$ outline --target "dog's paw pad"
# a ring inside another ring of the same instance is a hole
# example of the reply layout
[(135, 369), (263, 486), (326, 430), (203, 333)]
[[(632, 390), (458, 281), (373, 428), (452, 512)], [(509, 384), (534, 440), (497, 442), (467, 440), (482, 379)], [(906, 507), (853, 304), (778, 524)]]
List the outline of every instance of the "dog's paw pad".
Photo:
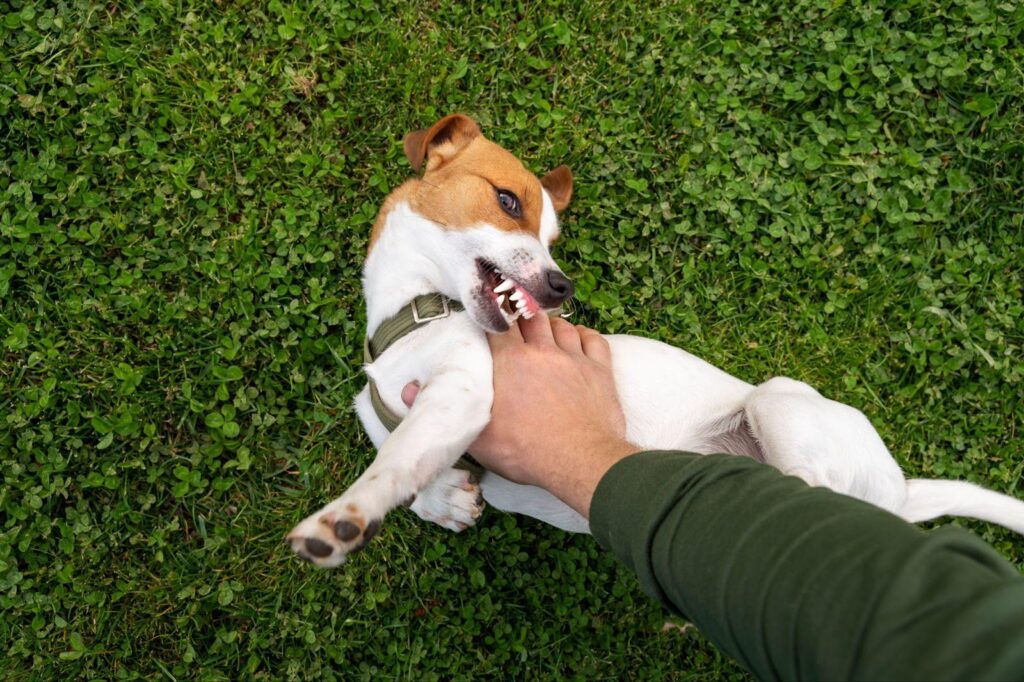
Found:
[(333, 532), (337, 539), (343, 542), (353, 544), (347, 551), (352, 552), (362, 549), (379, 531), (381, 524), (379, 519), (372, 520), (364, 525), (361, 520), (341, 519), (333, 523)]
[(361, 549), (376, 535), (382, 525), (378, 518), (365, 523), (362, 517), (338, 518), (332, 513), (321, 513), (308, 518), (291, 532), (287, 538), (294, 552), (301, 558), (322, 567), (334, 567), (344, 563), (348, 555)]
[(325, 558), (329, 556), (333, 553), (334, 549), (331, 545), (324, 541), (314, 537), (304, 539), (304, 547), (307, 554), (313, 557), (320, 558)]
[(334, 533), (337, 538), (342, 541), (347, 542), (356, 538), (361, 532), (358, 525), (348, 520), (339, 520), (334, 525)]
[(336, 566), (344, 562), (344, 555), (339, 553), (338, 549), (329, 540), (316, 537), (305, 537), (293, 531), (286, 539), (295, 554), (304, 561), (323, 567), (331, 567)]

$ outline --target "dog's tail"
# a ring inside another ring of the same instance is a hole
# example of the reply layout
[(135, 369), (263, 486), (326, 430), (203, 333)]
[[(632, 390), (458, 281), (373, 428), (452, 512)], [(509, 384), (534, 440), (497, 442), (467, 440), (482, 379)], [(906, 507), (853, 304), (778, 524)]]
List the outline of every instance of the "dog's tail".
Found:
[(898, 515), (913, 523), (930, 520), (943, 515), (970, 517), (999, 525), (1024, 535), (1024, 501), (965, 482), (949, 480), (909, 479), (907, 483), (907, 500)]

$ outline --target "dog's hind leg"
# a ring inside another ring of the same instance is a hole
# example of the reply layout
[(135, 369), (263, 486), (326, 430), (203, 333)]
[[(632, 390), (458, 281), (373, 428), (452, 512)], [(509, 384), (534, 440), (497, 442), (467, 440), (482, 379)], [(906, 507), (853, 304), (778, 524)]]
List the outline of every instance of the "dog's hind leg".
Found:
[(757, 386), (745, 401), (744, 411), (751, 433), (758, 442), (766, 463), (787, 474), (801, 478), (810, 485), (827, 487), (897, 513), (902, 507), (906, 498), (906, 488), (901, 471), (872, 425), (859, 410), (823, 397), (807, 384), (779, 376)]
[(486, 505), (482, 497), (478, 478), (475, 473), (460, 468), (452, 468), (443, 471), (418, 493), (409, 508), (422, 519), (436, 524), (453, 531), (459, 532), (475, 524)]
[(481, 483), (484, 499), (495, 508), (508, 512), (527, 515), (566, 531), (578, 533), (590, 533), (589, 523), (586, 519), (551, 493), (540, 487), (515, 483), (489, 471), (484, 473)]
[(288, 536), (294, 551), (307, 560), (324, 567), (340, 566), (351, 552), (362, 548), (378, 530), (385, 514), (398, 505), (414, 503), (417, 495), (441, 474), (450, 468), (485, 427), (489, 419), (493, 392), (490, 371), (491, 367), (486, 345), (480, 344), (481, 362), (466, 362), (466, 356), (472, 354), (473, 348), (464, 348), (458, 363), (479, 369), (471, 372), (453, 363), (443, 368), (425, 383), (412, 407), (399, 426), (383, 442), (373, 463), (344, 494), (301, 522)]

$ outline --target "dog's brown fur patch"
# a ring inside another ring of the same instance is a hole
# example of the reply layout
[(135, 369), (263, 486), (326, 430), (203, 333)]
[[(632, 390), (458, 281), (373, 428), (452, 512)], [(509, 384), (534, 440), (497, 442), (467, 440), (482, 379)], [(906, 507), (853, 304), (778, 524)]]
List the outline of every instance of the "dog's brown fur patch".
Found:
[[(419, 214), (448, 229), (464, 229), (486, 224), (508, 232), (522, 231), (539, 235), (543, 204), (542, 182), (511, 153), (481, 135), (472, 120), (457, 114), (443, 119), (426, 131), (411, 133), (406, 139), (405, 149), (411, 163), (417, 168), (426, 159), (426, 171), (422, 179), (412, 179), (399, 186), (387, 197), (376, 220), (370, 239), (371, 250), (382, 231), (388, 214), (399, 203), (405, 201)], [(567, 167), (562, 166), (543, 177), (557, 211), (567, 204), (571, 195), (572, 175)], [(516, 218), (503, 211), (498, 199), (498, 190), (510, 191), (520, 200), (521, 216)], [(430, 135), (441, 130), (439, 142), (432, 145)]]

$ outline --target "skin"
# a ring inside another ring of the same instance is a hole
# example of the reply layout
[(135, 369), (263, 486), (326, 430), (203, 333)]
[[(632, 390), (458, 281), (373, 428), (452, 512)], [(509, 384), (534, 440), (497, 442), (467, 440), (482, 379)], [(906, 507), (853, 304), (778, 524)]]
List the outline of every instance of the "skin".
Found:
[[(495, 396), (489, 424), (469, 450), (485, 467), (513, 481), (543, 487), (588, 519), (595, 487), (614, 463), (640, 450), (625, 440), (625, 422), (615, 389), (609, 345), (595, 330), (541, 314), (529, 320), (521, 319), (506, 334), (487, 335), (493, 359)], [(420, 387), (412, 382), (403, 389), (402, 399), (411, 406)]]

